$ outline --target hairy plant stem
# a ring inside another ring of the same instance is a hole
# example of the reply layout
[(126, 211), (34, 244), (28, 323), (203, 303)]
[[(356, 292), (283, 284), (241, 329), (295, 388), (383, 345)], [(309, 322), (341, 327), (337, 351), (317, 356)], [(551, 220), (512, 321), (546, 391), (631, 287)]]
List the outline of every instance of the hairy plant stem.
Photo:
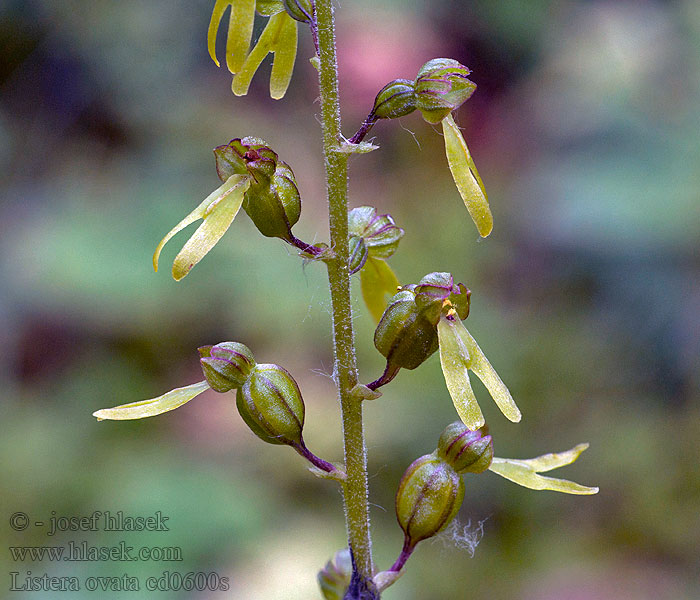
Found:
[(315, 4), (317, 21), (320, 65), (319, 74), (322, 126), (329, 214), (330, 240), (335, 256), (327, 261), (331, 297), (334, 347), (334, 374), (340, 400), (343, 428), (345, 464), (347, 479), (343, 487), (347, 532), (355, 570), (354, 577), (356, 591), (348, 590), (347, 598), (379, 598), (371, 590), (373, 572), (369, 518), (367, 464), (362, 415), (362, 401), (352, 396), (351, 391), (358, 383), (354, 344), (349, 267), (347, 179), (347, 155), (338, 151), (341, 134), (335, 33), (331, 0), (317, 0)]

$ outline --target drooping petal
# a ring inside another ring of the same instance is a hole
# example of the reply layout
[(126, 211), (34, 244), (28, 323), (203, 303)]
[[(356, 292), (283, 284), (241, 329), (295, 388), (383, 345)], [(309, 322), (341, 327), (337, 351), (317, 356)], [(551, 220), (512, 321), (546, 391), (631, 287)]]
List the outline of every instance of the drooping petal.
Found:
[(174, 260), (172, 271), (173, 278), (178, 281), (185, 277), (196, 264), (207, 254), (225, 233), (242, 206), (245, 192), (249, 184), (249, 176), (233, 175), (226, 183), (236, 178), (238, 182), (222, 194), (206, 209), (203, 222), (185, 244)]
[(380, 321), (383, 313), (387, 306), (387, 302), (388, 298), (394, 295), (399, 287), (398, 279), (389, 266), (384, 260), (378, 259), (368, 256), (366, 262), (360, 271), (361, 292), (366, 305), (376, 323)]
[(176, 409), (189, 401), (209, 388), (207, 381), (204, 381), (172, 390), (163, 395), (153, 399), (145, 400), (96, 411), (92, 415), (99, 420), (126, 420), (139, 419), (153, 416)]
[(231, 0), (216, 0), (209, 25), (207, 38), (209, 55), (218, 67), (220, 64), (216, 56), (216, 39), (219, 26), (224, 13), (229, 4), (231, 4)]
[(481, 237), (486, 237), (491, 233), (493, 226), (493, 220), (484, 186), (459, 128), (450, 113), (442, 121), (446, 153), (449, 167), (456, 185), (468, 211), (478, 230)]
[(286, 12), (280, 13), (283, 23), (277, 41), (274, 48), (274, 59), (270, 79), (270, 94), (273, 99), (279, 99), (283, 98), (290, 84), (297, 52), (298, 32), (297, 21), (288, 16)]
[(196, 208), (172, 229), (166, 235), (159, 243), (153, 255), (153, 266), (155, 271), (158, 272), (159, 257), (164, 246), (173, 236), (193, 222), (205, 218), (221, 199), (227, 195), (236, 186), (240, 184), (244, 180), (248, 181), (248, 176), (244, 175), (233, 175), (228, 179), (218, 188), (203, 200), (201, 204)]
[(234, 77), (232, 83), (232, 91), (237, 96), (242, 96), (247, 94), (253, 76), (268, 53), (274, 51), (281, 33), (284, 28), (285, 19), (291, 19), (286, 13), (281, 12), (271, 16), (265, 28), (254, 47), (248, 55), (239, 71)]
[(455, 325), (456, 331), (469, 352), (470, 359), (469, 368), (479, 377), (506, 418), (513, 422), (519, 422), (522, 416), (509, 391), (488, 360), (474, 339), (459, 319), (455, 319)]
[(547, 454), (536, 458), (524, 460), (499, 458), (495, 457), (489, 469), (501, 476), (522, 486), (536, 490), (549, 490), (572, 494), (587, 495), (598, 493), (599, 488), (585, 486), (568, 480), (560, 479), (539, 475), (539, 472), (547, 471), (574, 462), (583, 451), (588, 448), (588, 444), (580, 444), (574, 448), (565, 452), (554, 454)]
[(237, 0), (232, 3), (229, 25), (226, 49), (226, 57), (228, 70), (233, 74), (237, 73), (242, 67), (249, 50), (253, 29), (255, 14), (256, 0)]
[(441, 366), (447, 387), (458, 414), (463, 423), (471, 430), (475, 430), (483, 426), (485, 421), (470, 383), (468, 371), (470, 363), (470, 352), (459, 334), (459, 326), (464, 328), (458, 316), (453, 321), (442, 315), (437, 326)]

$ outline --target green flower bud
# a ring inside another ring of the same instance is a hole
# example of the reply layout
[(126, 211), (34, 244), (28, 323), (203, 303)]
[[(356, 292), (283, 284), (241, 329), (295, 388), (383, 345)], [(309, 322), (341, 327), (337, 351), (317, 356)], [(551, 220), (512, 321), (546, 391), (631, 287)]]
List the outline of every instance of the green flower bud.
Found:
[(291, 232), (292, 226), (298, 222), (301, 210), (301, 201), (293, 172), (287, 164), (279, 160), (277, 154), (259, 138), (248, 137), (241, 139), (234, 139), (227, 145), (214, 149), (219, 177), (224, 178), (234, 173), (245, 173), (251, 175), (250, 184), (244, 196), (243, 208), (261, 233), (268, 237), (277, 237), (293, 244), (294, 237)]
[(288, 15), (298, 21), (305, 23), (309, 23), (313, 20), (314, 9), (310, 0), (283, 0), (284, 7)]
[(317, 578), (324, 600), (342, 600), (350, 584), (353, 570), (350, 551), (346, 548), (336, 552), (332, 559), (328, 561), (323, 569), (318, 573)]
[(438, 342), (436, 326), (426, 319), (416, 303), (415, 284), (404, 287), (392, 297), (375, 331), (374, 340), (375, 346), (387, 360), (387, 365), (395, 368), (415, 369), (437, 350)]
[(349, 251), (350, 255), (349, 260), (349, 271), (351, 275), (359, 271), (365, 265), (369, 251), (366, 241), (362, 237), (354, 236), (354, 235), (349, 238)]
[(394, 254), (404, 233), (403, 229), (395, 225), (393, 218), (388, 214), (379, 215), (374, 207), (364, 206), (349, 210), (348, 217), (349, 234), (363, 238), (369, 250), (370, 255), (374, 258), (386, 259)]
[(213, 346), (206, 346), (199, 348), (201, 367), (207, 382), (212, 389), (218, 392), (224, 392), (240, 388), (247, 380), (252, 369), (256, 364), (252, 353), (245, 345), (235, 342), (223, 342)]
[(462, 479), (452, 467), (432, 453), (416, 459), (408, 468), (401, 479), (396, 497), (396, 513), (398, 521), (406, 536), (406, 544), (409, 548), (414, 546), (420, 541), (433, 536), (446, 527), (453, 519), (461, 506), (465, 491)]
[(470, 430), (462, 422), (454, 422), (446, 427), (439, 440), (437, 449), (438, 457), (445, 461), (459, 474), (469, 473), (480, 473), (488, 469), (493, 459), (493, 446), (492, 437), (486, 433), (485, 427), (475, 431)]
[(443, 58), (429, 60), (420, 70), (415, 81), (415, 97), (416, 106), (421, 112), (426, 121), (434, 124), (438, 123), (464, 103), (475, 91), (476, 85), (467, 78), (471, 71), (456, 60)]
[(416, 101), (414, 91), (414, 82), (406, 79), (396, 79), (383, 87), (376, 96), (371, 114), (378, 119), (390, 119), (402, 117), (413, 112), (416, 108)]
[(426, 318), (436, 326), (445, 307), (450, 306), (454, 308), (461, 319), (466, 319), (469, 313), (471, 292), (461, 283), (455, 286), (452, 274), (444, 272), (434, 272), (425, 276), (415, 287), (416, 303)]
[(298, 385), (289, 372), (275, 364), (257, 364), (250, 372), (248, 378), (237, 394), (236, 404), (241, 417), (253, 432), (264, 441), (273, 444), (285, 444), (293, 446), (303, 446), (302, 434), (305, 412), (304, 404)]

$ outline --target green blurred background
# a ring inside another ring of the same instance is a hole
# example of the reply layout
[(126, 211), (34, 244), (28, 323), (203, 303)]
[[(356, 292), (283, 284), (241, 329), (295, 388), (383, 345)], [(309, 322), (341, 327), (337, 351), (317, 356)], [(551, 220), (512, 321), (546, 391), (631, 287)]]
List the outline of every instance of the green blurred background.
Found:
[[(318, 598), (314, 574), (344, 542), (341, 499), (334, 485), (313, 478), (291, 449), (264, 445), (243, 426), (230, 395), (205, 394), (176, 412), (140, 422), (96, 423), (90, 413), (100, 408), (157, 395), (200, 379), (196, 347), (225, 340), (246, 342), (260, 361), (284, 364), (299, 381), (307, 406), (306, 440), (313, 451), (330, 460), (341, 460), (338, 408), (330, 379), (329, 300), (322, 267), (303, 263), (281, 241), (265, 239), (242, 214), (219, 246), (180, 284), (151, 269), (151, 254), (160, 237), (218, 185), (211, 148), (237, 136), (255, 135), (266, 139), (295, 170), (305, 207), (295, 233), (304, 240), (327, 240), (315, 76), (305, 33), (288, 97), (274, 102), (266, 94), (267, 72), (257, 74), (248, 97), (234, 98), (227, 71), (215, 67), (205, 51), (211, 0), (4, 0), (0, 5), (0, 342), (1, 426), (0, 509), (2, 539), (0, 596), (10, 598)], [(576, 497), (527, 491), (493, 475), (469, 476), (460, 521), (485, 532), (473, 558), (445, 542), (420, 544), (403, 579), (383, 595), (389, 600), (472, 598), (547, 600), (691, 599), (700, 597), (698, 554), (700, 540), (699, 401), (700, 289), (698, 242), (700, 238), (700, 4), (695, 1), (344, 1), (337, 12), (344, 133), (350, 137), (366, 114), (378, 89), (394, 77), (412, 77), (429, 57), (451, 56), (471, 67), (478, 90), (456, 115), (490, 194), (496, 229), (481, 242), (449, 177), (439, 132), (415, 115), (377, 125), (372, 133), (382, 150), (351, 160), (351, 203), (390, 212), (407, 233), (391, 265), (406, 284), (433, 270), (451, 271), (473, 291), (469, 326), (525, 413), (521, 425), (507, 423), (477, 386), (499, 456), (525, 458), (590, 441), (591, 448), (560, 476), (602, 488), (596, 497)], [(390, 566), (403, 543), (392, 500), (402, 470), (417, 456), (433, 450), (440, 432), (455, 416), (435, 356), (417, 371), (404, 372), (366, 412), (376, 561), (381, 569)], [(230, 580), (230, 591), (193, 593), (8, 592), (11, 571), (36, 575), (159, 577), (164, 571), (215, 571)], [(184, 562), (14, 562), (7, 547), (72, 542), (182, 547)], [(168, 515), (169, 533), (66, 532), (49, 538), (41, 527), (12, 532), (8, 516), (22, 510), (34, 520), (91, 514), (95, 510)], [(383, 360), (372, 345), (372, 321), (358, 298), (355, 319), (361, 375), (366, 382), (380, 375)], [(185, 233), (162, 256), (167, 266)]]

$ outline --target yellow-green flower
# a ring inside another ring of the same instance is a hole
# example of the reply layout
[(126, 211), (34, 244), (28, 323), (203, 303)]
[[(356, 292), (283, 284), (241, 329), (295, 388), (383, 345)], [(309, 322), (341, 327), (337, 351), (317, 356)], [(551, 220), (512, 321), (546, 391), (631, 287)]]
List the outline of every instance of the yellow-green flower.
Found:
[(232, 92), (238, 96), (247, 94), (253, 76), (268, 53), (273, 53), (274, 57), (270, 81), (270, 94), (273, 99), (281, 99), (285, 94), (290, 82), (297, 53), (297, 21), (288, 14), (280, 0), (257, 1), (257, 9), (260, 14), (269, 17), (269, 21), (252, 50), (249, 51), (256, 9), (256, 0), (216, 0), (208, 32), (208, 47), (211, 58), (219, 66), (215, 48), (216, 36), (223, 14), (228, 6), (231, 6), (226, 48), (226, 61), (228, 69), (234, 76), (232, 83)]
[(565, 452), (547, 454), (531, 459), (511, 459), (494, 457), (489, 470), (507, 479), (524, 487), (535, 490), (549, 490), (572, 494), (585, 495), (595, 494), (599, 492), (599, 487), (588, 487), (571, 481), (544, 476), (539, 474), (575, 462), (581, 453), (589, 447), (589, 443), (583, 443)]
[(213, 192), (194, 210), (172, 229), (161, 241), (158, 245), (153, 256), (153, 263), (154, 269), (157, 273), (160, 254), (165, 244), (177, 233), (190, 224), (200, 219), (204, 220), (174, 259), (172, 270), (172, 276), (177, 282), (185, 277), (196, 264), (207, 254), (225, 233), (242, 206), (245, 193), (250, 184), (250, 175), (233, 174), (222, 185)]
[(397, 277), (385, 260), (394, 254), (404, 233), (403, 229), (397, 226), (390, 214), (378, 214), (374, 207), (363, 206), (349, 210), (348, 219), (351, 251), (350, 264), (350, 274), (359, 272), (362, 296), (376, 323), (379, 322), (387, 305), (387, 299), (396, 294), (399, 284)]
[(454, 309), (450, 308), (440, 316), (437, 328), (440, 361), (446, 384), (460, 419), (472, 431), (484, 426), (485, 421), (469, 379), (469, 370), (473, 371), (481, 380), (506, 418), (513, 422), (520, 422), (521, 414), (508, 389), (495, 371), (475, 340), (467, 330)]

